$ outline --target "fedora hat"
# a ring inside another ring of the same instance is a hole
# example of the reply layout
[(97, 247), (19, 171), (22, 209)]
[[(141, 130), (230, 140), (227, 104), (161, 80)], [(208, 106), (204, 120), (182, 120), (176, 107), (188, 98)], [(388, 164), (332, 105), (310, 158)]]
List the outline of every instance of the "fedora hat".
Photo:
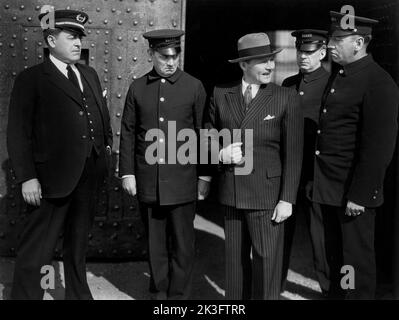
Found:
[(284, 49), (279, 49), (273, 51), (271, 47), (269, 38), (266, 33), (252, 33), (243, 36), (239, 39), (237, 43), (238, 51), (238, 58), (230, 60), (227, 60), (231, 63), (235, 63), (251, 59), (265, 57), (274, 55), (278, 53)]

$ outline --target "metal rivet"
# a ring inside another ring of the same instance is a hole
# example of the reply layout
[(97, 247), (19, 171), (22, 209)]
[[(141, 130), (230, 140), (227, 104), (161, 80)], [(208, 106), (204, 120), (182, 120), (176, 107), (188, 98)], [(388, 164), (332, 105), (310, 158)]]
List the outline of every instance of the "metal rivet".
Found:
[[(117, 227), (120, 225), (116, 222), (114, 222), (113, 225), (113, 227)], [(119, 208), (120, 207), (116, 208), (119, 209)]]
[(104, 78), (104, 82), (108, 82), (108, 79), (106, 78)]
[[(121, 94), (119, 92), (117, 95), (118, 100), (119, 99), (121, 98)], [(120, 113), (117, 113), (117, 117), (121, 116), (120, 115)]]
[(28, 51), (28, 47), (24, 47), (24, 51)]
[(97, 29), (96, 34), (100, 34), (100, 31), (98, 30)]
[(21, 5), (20, 8), (20, 10), (24, 10), (25, 6), (23, 5)]
[(117, 131), (116, 134), (116, 136), (120, 136), (120, 131)]
[(121, 152), (118, 150), (116, 150), (115, 153), (118, 154)]
[(128, 13), (132, 12), (131, 11), (131, 8), (127, 8), (126, 11)]
[(177, 3), (179, 1), (177, 0), (173, 0), (174, 3)]
[(137, 76), (134, 75), (133, 78), (134, 80), (137, 79)]
[(117, 60), (120, 61), (122, 61), (122, 57), (120, 56), (118, 56)]
[(149, 57), (148, 62), (152, 62), (152, 59), (150, 58)]
[(24, 41), (28, 41), (28, 38), (26, 37), (23, 38)]
[(104, 69), (104, 73), (108, 73), (108, 69)]
[(94, 238), (93, 237), (93, 236), (90, 232), (88, 235), (89, 240), (90, 239)]
[(133, 39), (134, 42), (137, 42), (138, 40), (137, 36), (136, 38), (135, 36)]
[(40, 10), (41, 6), (37, 5), (35, 8), (36, 11)]
[(7, 3), (4, 7), (5, 9), (9, 9), (10, 7)]
[(122, 19), (121, 21), (120, 19), (118, 22), (119, 25), (122, 25), (123, 23)]
[[(116, 113), (116, 117), (120, 117), (121, 115), (121, 113)], [(120, 98), (120, 94), (118, 94), (118, 98)]]
[(42, 42), (38, 42), (38, 45), (41, 46), (42, 46)]
[(26, 55), (24, 58), (25, 61), (29, 59), (28, 58)]
[(154, 24), (153, 20), (152, 22), (151, 20), (149, 23), (150, 26), (153, 26)]
[(17, 17), (15, 16), (11, 19), (14, 21), (18, 20), (17, 19)]
[(90, 18), (88, 21), (89, 24), (92, 24), (93, 22)]
[(12, 48), (14, 48), (15, 44), (14, 46), (14, 43), (10, 43), (9, 47), (10, 46)]
[(177, 25), (177, 23), (174, 19), (172, 23), (173, 27), (176, 27)]
[(32, 17), (28, 17), (27, 19), (29, 22), (32, 21)]
[(16, 33), (15, 35), (14, 33), (12, 36), (13, 39), (16, 39), (17, 37)]
[(107, 64), (108, 62), (107, 58), (106, 60), (105, 58), (104, 63)]
[(96, 9), (97, 12), (100, 12), (101, 10), (98, 6)]
[(92, 42), (91, 47), (94, 48), (95, 46), (94, 42), (93, 44)]
[(88, 30), (87, 33), (90, 34), (91, 34), (91, 30)]
[(118, 36), (117, 40), (120, 41), (122, 41), (122, 37), (120, 36)]
[(105, 19), (103, 22), (104, 24), (108, 24), (108, 20)]
[(133, 61), (137, 61), (137, 57), (133, 57)]
[(116, 9), (114, 8), (111, 9), (112, 12), (116, 12)]
[(106, 29), (105, 34), (108, 35), (109, 33), (108, 29), (107, 31)]
[(118, 173), (119, 172), (119, 168), (116, 168), (115, 171), (115, 173)]
[(136, 21), (135, 19), (133, 22), (134, 25), (137, 25), (138, 23), (137, 19)]
[(104, 43), (106, 45), (108, 45), (109, 41), (107, 40), (105, 40)]
[(16, 53), (12, 53), (12, 56), (13, 58), (16, 57)]
[(122, 76), (118, 75), (117, 78), (119, 80), (123, 79), (122, 78)]

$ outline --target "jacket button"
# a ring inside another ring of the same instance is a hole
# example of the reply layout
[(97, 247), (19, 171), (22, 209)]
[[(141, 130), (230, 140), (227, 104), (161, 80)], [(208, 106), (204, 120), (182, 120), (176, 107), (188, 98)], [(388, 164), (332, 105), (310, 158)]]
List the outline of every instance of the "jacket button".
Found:
[(165, 120), (163, 119), (165, 118), (161, 117), (159, 118), (160, 122), (163, 122)]
[(323, 109), (323, 113), (326, 113), (327, 111), (327, 109)]
[(315, 152), (315, 155), (319, 155), (320, 153), (319, 149), (318, 151), (317, 149)]
[(332, 93), (336, 92), (335, 91), (335, 89), (333, 88), (329, 91)]
[(84, 112), (83, 111), (79, 111), (79, 115), (82, 116), (84, 115)]
[(166, 80), (162, 78), (161, 81), (163, 83), (167, 82), (166, 81)]
[(161, 97), (160, 100), (162, 102), (166, 101), (165, 100), (164, 97)]
[(338, 73), (343, 74), (344, 72), (344, 70), (342, 69), (338, 71), (340, 72)]
[(378, 190), (375, 190), (375, 194), (378, 194)]
[(82, 139), (86, 139), (88, 137), (86, 135), (82, 135)]
[(162, 163), (164, 163), (164, 159), (162, 158), (160, 158), (159, 162)]
[(317, 134), (320, 134), (321, 132), (321, 130), (317, 130)]
[(301, 96), (305, 94), (303, 93), (305, 92), (301, 91), (299, 93)]
[(371, 197), (375, 200), (377, 197), (375, 196)]

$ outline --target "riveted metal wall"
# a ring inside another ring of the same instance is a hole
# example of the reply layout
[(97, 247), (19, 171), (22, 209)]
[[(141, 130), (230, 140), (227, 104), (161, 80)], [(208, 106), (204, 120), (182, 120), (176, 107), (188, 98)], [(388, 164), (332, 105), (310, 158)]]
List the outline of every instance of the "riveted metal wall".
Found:
[[(103, 87), (108, 91), (108, 104), (114, 136), (113, 154), (114, 164), (114, 173), (105, 181), (97, 203), (95, 221), (90, 238), (89, 257), (140, 258), (146, 256), (144, 230), (137, 208), (136, 200), (129, 197), (122, 192), (120, 182), (115, 176), (118, 172), (117, 164), (121, 116), (126, 93), (130, 83), (150, 70), (152, 64), (147, 55), (147, 44), (141, 34), (146, 31), (163, 28), (185, 29), (185, 0), (22, 0), (0, 0), (0, 159), (2, 166), (0, 174), (0, 255), (14, 255), (16, 248), (18, 235), (26, 218), (26, 209), (20, 194), (20, 189), (14, 182), (12, 168), (9, 167), (6, 146), (7, 113), (10, 94), (15, 76), (23, 69), (43, 61), (46, 51), (39, 22), (37, 17), (43, 5), (51, 5), (58, 9), (72, 9), (85, 11), (90, 17), (86, 25), (87, 37), (83, 38), (82, 46), (83, 50), (82, 59), (97, 70)], [(61, 256), (62, 233), (55, 254)]]

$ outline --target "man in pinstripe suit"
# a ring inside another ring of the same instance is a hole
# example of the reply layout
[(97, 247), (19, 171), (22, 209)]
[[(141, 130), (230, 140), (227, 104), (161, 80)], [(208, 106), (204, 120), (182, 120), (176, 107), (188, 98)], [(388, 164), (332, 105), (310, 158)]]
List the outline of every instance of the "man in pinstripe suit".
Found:
[[(238, 63), (243, 72), (243, 78), (232, 84), (215, 87), (209, 108), (206, 129), (251, 129), (253, 134), (252, 146), (244, 145), (233, 137), (232, 145), (210, 143), (211, 151), (217, 146), (220, 160), (219, 191), (218, 198), (225, 216), (226, 254), (226, 299), (278, 299), (280, 294), (282, 263), (284, 222), (292, 213), (292, 206), (295, 202), (301, 171), (303, 136), (303, 120), (298, 98), (294, 89), (284, 88), (269, 82), (275, 67), (274, 55), (282, 50), (272, 51), (268, 36), (264, 33), (247, 34), (238, 40), (238, 58), (228, 62)], [(251, 149), (253, 157), (253, 171), (247, 175), (238, 175), (236, 169), (248, 160), (249, 152), (243, 155), (241, 147), (245, 150)], [(219, 141), (214, 132), (210, 137), (213, 141)]]

